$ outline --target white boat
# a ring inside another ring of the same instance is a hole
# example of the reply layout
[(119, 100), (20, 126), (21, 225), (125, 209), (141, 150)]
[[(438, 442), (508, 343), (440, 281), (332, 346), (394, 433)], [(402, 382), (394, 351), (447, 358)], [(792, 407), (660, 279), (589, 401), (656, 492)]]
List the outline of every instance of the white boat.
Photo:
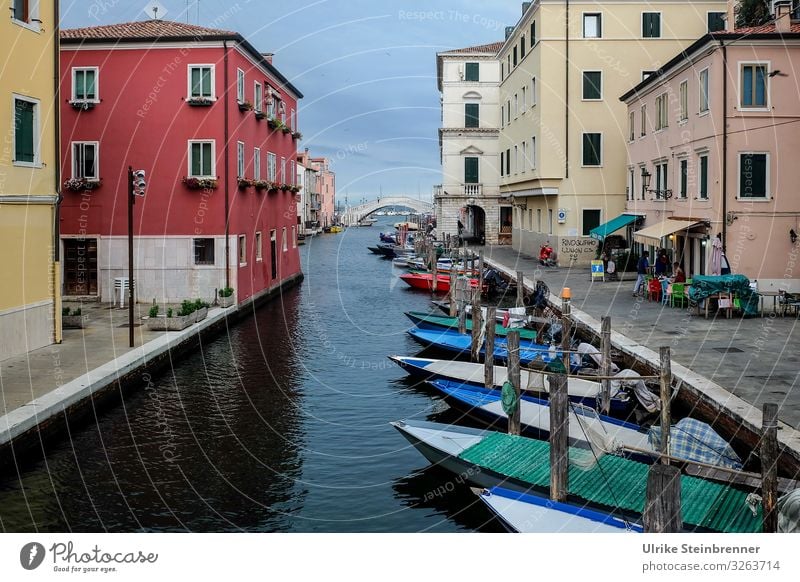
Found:
[(473, 490), (482, 501), (509, 531), (520, 533), (642, 533), (643, 529), (640, 524), (635, 524), (604, 512), (551, 500), (539, 494), (518, 492), (500, 487), (494, 487), (490, 489)]
[(407, 222), (399, 222), (394, 224), (394, 227), (398, 229), (405, 227), (407, 230), (412, 231), (416, 231), (420, 228), (419, 227), (416, 223), (405, 221)]

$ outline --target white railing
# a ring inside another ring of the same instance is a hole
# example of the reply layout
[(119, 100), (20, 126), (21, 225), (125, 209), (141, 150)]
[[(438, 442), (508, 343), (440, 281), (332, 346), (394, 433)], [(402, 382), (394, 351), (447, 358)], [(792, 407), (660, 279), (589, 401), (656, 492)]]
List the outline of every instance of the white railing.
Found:
[(441, 197), (443, 194), (443, 186), (441, 185), (434, 185), (433, 188), (433, 196), (436, 197)]
[(481, 184), (469, 183), (463, 185), (464, 195), (467, 196), (481, 196), (482, 186)]

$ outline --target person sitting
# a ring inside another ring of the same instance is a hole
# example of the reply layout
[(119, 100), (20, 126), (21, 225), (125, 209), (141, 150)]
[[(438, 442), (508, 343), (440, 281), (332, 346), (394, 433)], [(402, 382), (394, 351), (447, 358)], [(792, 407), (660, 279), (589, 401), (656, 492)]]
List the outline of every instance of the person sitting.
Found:
[(618, 280), (618, 276), (616, 270), (615, 262), (613, 258), (609, 258), (605, 267), (605, 271), (607, 275), (608, 280)]
[(541, 265), (546, 266), (550, 266), (552, 263), (553, 250), (548, 240), (540, 249), (539, 258)]
[(686, 277), (685, 273), (678, 262), (674, 262), (673, 265), (673, 275), (670, 282), (677, 283), (686, 283)]

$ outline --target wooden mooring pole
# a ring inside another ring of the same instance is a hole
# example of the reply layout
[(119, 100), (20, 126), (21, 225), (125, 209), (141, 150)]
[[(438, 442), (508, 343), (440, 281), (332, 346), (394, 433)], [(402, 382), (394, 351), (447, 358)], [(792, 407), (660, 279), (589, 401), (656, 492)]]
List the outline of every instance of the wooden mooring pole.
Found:
[(570, 368), (570, 333), (571, 293), (569, 288), (564, 288), (562, 295), (562, 360), (565, 370), (564, 374), (557, 374), (549, 376), (549, 383), (550, 449), (550, 499), (557, 501), (562, 501), (566, 500), (569, 484), (569, 464), (568, 441), (569, 434), (568, 399), (568, 375)]
[(671, 370), (671, 355), (669, 347), (660, 347), (660, 383), (661, 415), (660, 419), (661, 429), (661, 436), (660, 451), (662, 454), (661, 463), (669, 465), (670, 445), (671, 411), (671, 399), (672, 395), (671, 390), (672, 377)]
[(777, 431), (778, 427), (777, 422), (778, 406), (773, 403), (764, 403), (762, 411), (762, 434), (760, 451), (762, 470), (762, 499), (763, 521), (762, 529), (763, 533), (776, 533), (778, 524), (778, 511), (776, 507), (778, 492), (778, 479), (777, 470), (778, 452)]
[(474, 288), (471, 290), (472, 298), (472, 309), (471, 318), (472, 322), (471, 337), (471, 358), (473, 362), (479, 362), (480, 358), (482, 327), (481, 295), (479, 289)]
[(456, 281), (456, 298), (458, 310), (458, 328), (459, 334), (466, 334), (466, 317), (465, 284), (467, 284), (467, 280), (463, 278), (458, 278)]
[(601, 381), (602, 388), (601, 411), (603, 414), (608, 415), (610, 411), (611, 389), (611, 380), (607, 378), (611, 375), (611, 318), (607, 316), (601, 318), (601, 355), (602, 359), (601, 374), (606, 378)]
[(517, 290), (516, 303), (516, 307), (524, 307), (524, 277), (522, 271), (517, 271), (516, 276)]
[(494, 389), (494, 356), (495, 342), (496, 320), (496, 307), (491, 306), (487, 308), (485, 327), (485, 354), (484, 358), (485, 365), (484, 384), (487, 389)]
[(520, 340), (520, 336), (518, 331), (511, 331), (507, 334), (507, 338), (508, 379), (514, 387), (516, 406), (508, 421), (508, 433), (514, 435), (519, 435), (521, 431), (520, 398), (521, 389), (520, 384), (520, 356), (519, 352)]
[(450, 317), (455, 317), (457, 314), (456, 287), (457, 283), (457, 276), (455, 266), (456, 262), (453, 262), (450, 273), (449, 307), (449, 313)]
[(650, 467), (647, 480), (646, 499), (643, 517), (644, 532), (649, 533), (676, 533), (682, 530), (681, 489), (680, 470), (673, 466), (656, 463)]
[(431, 266), (432, 278), (432, 292), (436, 293), (438, 286), (438, 263), (435, 248), (430, 244), (428, 251), (429, 262)]
[(478, 288), (480, 293), (482, 293), (484, 285), (484, 252), (482, 249), (479, 253), (479, 268), (478, 266), (479, 274), (479, 284)]

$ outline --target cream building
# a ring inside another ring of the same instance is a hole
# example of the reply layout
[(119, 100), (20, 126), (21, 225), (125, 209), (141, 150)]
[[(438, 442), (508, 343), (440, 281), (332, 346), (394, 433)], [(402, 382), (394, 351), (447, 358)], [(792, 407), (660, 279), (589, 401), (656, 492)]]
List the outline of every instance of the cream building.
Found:
[(590, 231), (622, 214), (625, 210), (626, 186), (628, 111), (620, 96), (708, 31), (724, 26), (725, 2), (684, 0), (619, 0), (615, 2), (539, 0), (523, 4), (523, 16), (513, 28), (508, 28), (506, 41), (498, 52), (501, 71), (501, 127), (500, 131), (501, 195), (510, 196), (514, 202), (513, 247), (528, 253), (538, 253), (540, 245), (549, 240), (562, 266), (587, 264), (596, 254), (597, 241), (590, 237)]
[(60, 341), (59, 269), (54, 252), (59, 160), (57, 126), (57, 111), (58, 16), (53, 0), (22, 1), (3, 2), (4, 16), (0, 21), (0, 35), (6, 48), (3, 66), (0, 70), (0, 97), (3, 101), (0, 116), (0, 133), (4, 136), (0, 156), (0, 290), (0, 360)]
[(439, 131), (441, 160), (443, 172), (442, 184), (435, 187), (434, 198), (438, 235), (441, 240), (446, 235), (480, 238), (482, 233), (487, 243), (511, 242), (511, 201), (501, 196), (499, 189), (499, 151), (498, 147), (500, 67), (495, 55), (503, 43), (485, 45), (453, 50), (437, 54), (437, 79), (442, 105), (442, 125)]

